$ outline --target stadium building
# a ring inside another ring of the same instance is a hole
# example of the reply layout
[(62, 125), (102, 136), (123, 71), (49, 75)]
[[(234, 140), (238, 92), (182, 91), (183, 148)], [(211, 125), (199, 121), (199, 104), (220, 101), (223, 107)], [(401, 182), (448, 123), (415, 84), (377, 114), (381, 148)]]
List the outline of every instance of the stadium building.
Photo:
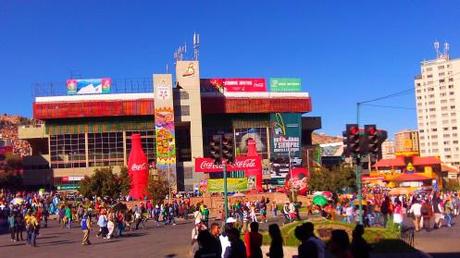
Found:
[(32, 145), (32, 155), (24, 159), (24, 182), (29, 185), (52, 185), (62, 189), (73, 189), (83, 177), (92, 174), (95, 168), (111, 166), (116, 171), (127, 164), (131, 146), (130, 138), (133, 133), (141, 133), (143, 147), (152, 168), (165, 171), (175, 176), (178, 191), (191, 191), (197, 188), (201, 180), (209, 175), (196, 172), (194, 159), (209, 156), (209, 140), (216, 134), (233, 134), (235, 155), (244, 155), (247, 150), (246, 139), (251, 138), (256, 141), (257, 151), (263, 160), (264, 178), (268, 183), (284, 177), (290, 166), (306, 166), (305, 150), (311, 145), (311, 132), (321, 127), (321, 118), (304, 116), (312, 110), (311, 98), (307, 92), (302, 91), (300, 79), (280, 78), (204, 79), (200, 78), (198, 61), (177, 61), (174, 84), (172, 74), (154, 74), (152, 79), (113, 80), (109, 78), (86, 80), (69, 79), (66, 83), (37, 85), (34, 93), (33, 118), (43, 122), (40, 126), (19, 128), (19, 137)]

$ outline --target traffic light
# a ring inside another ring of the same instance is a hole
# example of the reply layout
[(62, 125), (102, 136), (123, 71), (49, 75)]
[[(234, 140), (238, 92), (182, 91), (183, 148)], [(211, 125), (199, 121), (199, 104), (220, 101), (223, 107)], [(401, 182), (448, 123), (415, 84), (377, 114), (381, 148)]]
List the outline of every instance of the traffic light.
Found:
[(232, 133), (225, 133), (222, 140), (222, 158), (228, 162), (229, 163), (233, 163), (235, 158), (234, 153), (234, 137)]
[(379, 157), (381, 152), (381, 147), (382, 143), (386, 140), (387, 136), (387, 132), (384, 130), (378, 130), (376, 126), (377, 125), (372, 124), (370, 125), (365, 125), (364, 131), (366, 138), (366, 145), (367, 153)]
[(210, 154), (213, 159), (215, 164), (220, 164), (222, 161), (222, 148), (221, 150), (222, 144), (222, 136), (220, 135), (213, 135), (212, 137), (209, 145), (210, 149)]
[(360, 154), (360, 139), (359, 128), (357, 124), (347, 124), (346, 127), (346, 131), (343, 132), (344, 139), (345, 151), (344, 152), (345, 156)]

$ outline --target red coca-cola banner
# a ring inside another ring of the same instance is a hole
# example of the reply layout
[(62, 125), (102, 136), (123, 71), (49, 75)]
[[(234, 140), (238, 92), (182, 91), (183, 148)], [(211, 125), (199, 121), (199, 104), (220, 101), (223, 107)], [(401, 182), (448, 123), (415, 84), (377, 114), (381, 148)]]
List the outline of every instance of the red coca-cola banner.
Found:
[(201, 87), (203, 91), (236, 92), (265, 92), (267, 91), (266, 87), (266, 83), (265, 79), (261, 78), (215, 78), (211, 79), (201, 79)]
[[(241, 156), (236, 158), (234, 164), (227, 165), (227, 171), (245, 171), (249, 169), (262, 169), (260, 159), (259, 157), (249, 157)], [(210, 158), (195, 158), (195, 172), (202, 172), (206, 173), (219, 172), (223, 172), (223, 165), (218, 165), (214, 164), (214, 160)]]

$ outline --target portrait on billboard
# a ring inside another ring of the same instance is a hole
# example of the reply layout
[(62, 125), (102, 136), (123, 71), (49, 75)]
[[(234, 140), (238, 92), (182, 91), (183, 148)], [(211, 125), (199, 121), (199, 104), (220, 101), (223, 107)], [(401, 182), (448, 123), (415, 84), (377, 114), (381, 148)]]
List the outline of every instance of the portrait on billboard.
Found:
[(261, 158), (268, 158), (267, 147), (267, 132), (266, 128), (240, 128), (235, 130), (235, 137), (236, 155), (245, 155), (248, 150), (248, 140), (252, 139), (255, 140), (257, 153), (263, 157)]

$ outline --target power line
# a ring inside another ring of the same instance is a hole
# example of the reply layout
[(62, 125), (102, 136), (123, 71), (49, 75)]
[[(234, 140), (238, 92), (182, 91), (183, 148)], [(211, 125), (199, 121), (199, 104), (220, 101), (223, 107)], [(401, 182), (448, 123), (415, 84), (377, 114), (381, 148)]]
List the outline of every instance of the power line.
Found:
[(416, 108), (408, 107), (398, 106), (384, 105), (370, 104), (364, 103), (366, 104), (362, 104), (364, 105), (372, 107), (387, 108), (391, 109), (395, 109), (412, 110), (416, 110)]
[(413, 92), (414, 89), (412, 88), (411, 88), (398, 92), (384, 96), (369, 100), (363, 101), (356, 103), (359, 104), (357, 105), (364, 104), (381, 100), (391, 98), (400, 96), (407, 95), (412, 92)]

